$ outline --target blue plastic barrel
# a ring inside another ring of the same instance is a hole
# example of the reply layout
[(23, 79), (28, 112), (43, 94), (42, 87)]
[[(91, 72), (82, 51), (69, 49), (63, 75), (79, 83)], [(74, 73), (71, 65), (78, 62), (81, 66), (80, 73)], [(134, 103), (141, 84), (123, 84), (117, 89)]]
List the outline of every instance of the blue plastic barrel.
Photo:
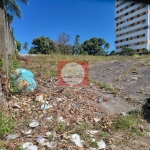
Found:
[(17, 79), (15, 80), (14, 85), (18, 91), (22, 91), (23, 89), (27, 92), (33, 92), (34, 91), (36, 87), (36, 83), (34, 79), (32, 77), (23, 75), (21, 76)]

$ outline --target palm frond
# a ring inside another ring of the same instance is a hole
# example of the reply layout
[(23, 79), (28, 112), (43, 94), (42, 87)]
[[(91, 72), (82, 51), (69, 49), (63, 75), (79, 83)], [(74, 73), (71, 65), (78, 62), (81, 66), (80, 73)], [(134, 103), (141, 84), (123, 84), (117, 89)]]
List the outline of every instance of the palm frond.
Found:
[(28, 0), (16, 0), (23, 3), (27, 5), (29, 4)]
[(15, 14), (18, 18), (22, 18), (22, 12), (20, 8), (17, 4), (15, 0), (6, 0), (6, 8), (13, 16)]

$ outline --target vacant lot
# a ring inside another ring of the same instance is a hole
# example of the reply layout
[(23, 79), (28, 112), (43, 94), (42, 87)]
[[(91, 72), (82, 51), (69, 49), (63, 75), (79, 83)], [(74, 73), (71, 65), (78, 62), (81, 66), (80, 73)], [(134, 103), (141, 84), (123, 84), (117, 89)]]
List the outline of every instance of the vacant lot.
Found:
[[(4, 128), (0, 128), (1, 142), (1, 148), (12, 149), (21, 149), (24, 142), (31, 142), (41, 150), (48, 149), (64, 149), (69, 150), (82, 149), (79, 145), (74, 143), (70, 139), (73, 134), (77, 133), (84, 142), (80, 144), (83, 145), (83, 149), (98, 149), (97, 142), (104, 141), (106, 145), (105, 149), (112, 150), (118, 150), (122, 149), (127, 150), (149, 150), (150, 140), (150, 126), (144, 118), (141, 112), (146, 97), (149, 97), (149, 72), (150, 58), (149, 56), (133, 57), (121, 57), (117, 56), (113, 57), (83, 56), (72, 56), (53, 55), (49, 56), (33, 56), (35, 57), (27, 56), (20, 59), (20, 67), (24, 67), (32, 71), (35, 75), (35, 79), (38, 85), (38, 86), (35, 92), (30, 94), (23, 93), (19, 94), (14, 92), (10, 101), (4, 106), (5, 112), (4, 116), (10, 120), (11, 124), (10, 124)], [(72, 86), (68, 87), (58, 86), (57, 81), (57, 75), (58, 71), (57, 66), (58, 62), (63, 60), (80, 61), (89, 61), (89, 74), (90, 82), (88, 86)], [(42, 95), (43, 101), (47, 101), (51, 107), (47, 110), (42, 110), (41, 107), (43, 103), (36, 100), (38, 95)], [(11, 140), (5, 140), (8, 132), (12, 132), (14, 134), (18, 134), (18, 138)], [(46, 139), (49, 144), (44, 146), (37, 142), (37, 138), (41, 137)], [(28, 126), (34, 119), (40, 124), (33, 128)], [(0, 117), (3, 126), (7, 122)], [(26, 134), (22, 131), (28, 131), (32, 129), (31, 133)], [(10, 125), (13, 131), (9, 129)], [(10, 114), (13, 118), (9, 118)]]

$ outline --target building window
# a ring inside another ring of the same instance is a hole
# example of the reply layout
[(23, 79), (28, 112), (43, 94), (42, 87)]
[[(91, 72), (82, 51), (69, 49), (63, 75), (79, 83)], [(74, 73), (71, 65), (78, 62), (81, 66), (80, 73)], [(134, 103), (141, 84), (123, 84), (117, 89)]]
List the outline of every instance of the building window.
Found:
[(132, 13), (136, 10), (132, 10), (131, 13)]
[(131, 17), (131, 20), (133, 20), (133, 17)]
[(126, 9), (128, 9), (128, 6), (126, 6)]
[(133, 37), (131, 37), (131, 40), (133, 40)]
[(140, 7), (138, 7), (137, 10), (140, 10)]
[(134, 6), (135, 4), (136, 3), (132, 3), (131, 6)]
[(137, 52), (139, 52), (139, 49), (137, 49)]
[(148, 26), (145, 26), (144, 29), (148, 29)]
[(139, 38), (139, 35), (136, 37)]
[(146, 12), (143, 12), (143, 15), (146, 15)]
[(145, 37), (145, 34), (143, 34), (142, 37)]
[(137, 24), (140, 24), (140, 21), (138, 21)]
[(138, 14), (137, 17), (140, 17), (140, 14)]

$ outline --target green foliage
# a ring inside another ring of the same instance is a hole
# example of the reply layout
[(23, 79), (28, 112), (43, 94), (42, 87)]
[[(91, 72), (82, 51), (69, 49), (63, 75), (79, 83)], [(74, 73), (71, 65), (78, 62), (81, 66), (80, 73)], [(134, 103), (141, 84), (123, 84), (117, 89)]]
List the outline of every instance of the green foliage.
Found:
[(54, 53), (58, 52), (58, 47), (56, 43), (47, 37), (41, 36), (43, 37), (35, 38), (32, 43), (33, 44), (33, 48), (32, 46), (30, 50), (29, 49), (29, 54), (50, 54), (54, 52)]
[(18, 53), (15, 49), (15, 51), (12, 56), (12, 58), (11, 69), (10, 67), (11, 71), (13, 71), (19, 67), (19, 63), (17, 58), (18, 54)]
[(102, 137), (109, 137), (111, 135), (109, 133), (102, 131), (99, 133)]
[(147, 55), (149, 52), (149, 50), (145, 48), (143, 50), (143, 54)]
[(134, 53), (133, 49), (125, 47), (118, 53), (121, 55), (125, 55), (132, 56)]
[(11, 14), (7, 13), (6, 16), (9, 24), (11, 25), (13, 21), (14, 18)]
[[(14, 15), (18, 17), (18, 18), (22, 18), (22, 12), (20, 8), (17, 3), (17, 0), (4, 0), (5, 6), (6, 9), (8, 13), (12, 16), (14, 16)], [(19, 1), (26, 5), (28, 4), (28, 0), (21, 0)]]
[(103, 56), (107, 54), (104, 50), (107, 49), (109, 49), (110, 46), (108, 42), (107, 44), (103, 38), (94, 38), (96, 37), (92, 38), (89, 40), (84, 41), (82, 45), (82, 49), (83, 49), (82, 53), (86, 51), (86, 53), (87, 51), (89, 55), (101, 55)]
[(23, 46), (24, 51), (25, 50), (28, 50), (28, 43), (26, 41)]
[(16, 40), (16, 43), (18, 52), (22, 51), (21, 50), (21, 43), (20, 42)]
[(73, 48), (72, 54), (75, 55), (81, 54), (82, 50), (82, 48), (80, 42), (80, 36), (78, 35), (76, 35), (75, 42)]
[(12, 133), (14, 129), (14, 121), (12, 117), (12, 115), (10, 115), (10, 116), (6, 118), (3, 113), (1, 109), (0, 114), (0, 139), (2, 139), (4, 135), (4, 134), (8, 133)]
[(2, 57), (0, 60), (0, 69), (1, 71), (4, 63), (4, 59)]
[(58, 48), (59, 46), (59, 51), (63, 54), (68, 54), (66, 55), (71, 54), (72, 50), (72, 46), (68, 44), (71, 38), (69, 34), (63, 33), (61, 33), (58, 38), (57, 40)]
[(140, 57), (139, 54), (135, 54), (134, 53), (133, 58), (139, 58)]
[(142, 135), (142, 134), (139, 129), (138, 126), (140, 122), (140, 118), (142, 117), (141, 114), (141, 112), (137, 110), (135, 110), (130, 112), (125, 116), (120, 116), (113, 122), (112, 126), (114, 129), (121, 130), (121, 131), (128, 130), (129, 132), (136, 133), (138, 135)]
[(113, 49), (113, 51), (111, 51), (109, 55), (112, 56), (112, 55), (116, 55), (116, 53)]

